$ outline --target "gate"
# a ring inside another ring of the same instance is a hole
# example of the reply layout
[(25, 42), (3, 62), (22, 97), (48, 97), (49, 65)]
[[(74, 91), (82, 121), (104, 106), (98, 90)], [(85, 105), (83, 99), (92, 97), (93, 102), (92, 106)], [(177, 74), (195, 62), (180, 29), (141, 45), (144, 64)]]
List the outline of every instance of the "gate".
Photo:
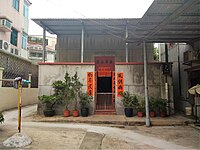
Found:
[(115, 57), (113, 56), (98, 56), (96, 57), (95, 58), (95, 95), (96, 109), (96, 113), (102, 113), (115, 112)]

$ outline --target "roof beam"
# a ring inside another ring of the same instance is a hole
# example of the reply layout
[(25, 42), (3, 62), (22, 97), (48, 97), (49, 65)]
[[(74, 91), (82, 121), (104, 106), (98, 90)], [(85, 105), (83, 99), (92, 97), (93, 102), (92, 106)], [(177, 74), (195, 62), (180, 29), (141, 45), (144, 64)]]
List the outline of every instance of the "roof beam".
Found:
[(186, 1), (184, 0), (156, 0), (156, 3), (159, 4), (182, 4)]
[(173, 14), (171, 13), (159, 13), (155, 12), (153, 13), (148, 13), (147, 16), (168, 16)]
[[(162, 22), (149, 33), (145, 38), (147, 38), (155, 34), (163, 28), (163, 27), (171, 22), (172, 22), (172, 20), (176, 19), (176, 18), (189, 8), (196, 3), (200, 1), (198, 0), (187, 0), (189, 1), (184, 1), (186, 2), (182, 4), (184, 5), (182, 5), (177, 9), (173, 12), (173, 14), (167, 17), (166, 18), (163, 22)], [(157, 0), (156, 2), (158, 2)]]
[(173, 23), (169, 23), (168, 25), (200, 25), (200, 22), (171, 22)]
[(45, 22), (44, 24), (41, 20), (40, 23), (42, 26), (42, 27), (46, 27), (46, 31), (52, 34), (54, 34), (56, 33), (52, 31), (54, 30), (52, 30), (48, 27), (47, 26), (46, 24), (45, 26)]
[(200, 28), (164, 28), (166, 29), (162, 29), (161, 31), (200, 31)]
[(194, 12), (190, 13), (185, 13), (180, 16), (184, 16), (189, 17), (189, 16), (194, 17), (192, 16), (196, 17), (195, 16), (199, 17), (200, 15), (200, 13), (194, 13), (196, 12), (192, 13)]

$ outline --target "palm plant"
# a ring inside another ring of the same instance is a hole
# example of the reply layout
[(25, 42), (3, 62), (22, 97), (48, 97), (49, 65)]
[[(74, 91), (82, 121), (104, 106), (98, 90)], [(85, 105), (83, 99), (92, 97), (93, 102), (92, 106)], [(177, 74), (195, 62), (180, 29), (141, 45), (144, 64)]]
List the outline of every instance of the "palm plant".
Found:
[(122, 97), (122, 102), (125, 108), (124, 109), (124, 110), (126, 117), (132, 117), (133, 115), (133, 109), (136, 105), (138, 103), (138, 99), (137, 99), (136, 95), (132, 95), (127, 91), (123, 93), (121, 93)]

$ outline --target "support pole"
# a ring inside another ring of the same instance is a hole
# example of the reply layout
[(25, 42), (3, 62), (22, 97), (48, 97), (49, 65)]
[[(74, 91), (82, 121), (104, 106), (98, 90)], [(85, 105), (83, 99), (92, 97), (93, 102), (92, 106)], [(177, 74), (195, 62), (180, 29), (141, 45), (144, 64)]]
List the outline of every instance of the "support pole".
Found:
[(180, 95), (178, 96), (182, 96), (182, 92), (181, 87), (182, 87), (181, 78), (181, 69), (180, 56), (180, 50), (179, 43), (177, 44), (177, 48), (178, 62), (178, 70), (179, 84), (179, 93)]
[(81, 63), (83, 63), (84, 57), (83, 55), (85, 54), (83, 54), (84, 50), (84, 26), (82, 22), (82, 26), (81, 39)]
[(45, 62), (46, 58), (45, 54), (46, 56), (46, 27), (44, 25), (43, 30), (43, 62)]
[(20, 134), (21, 131), (21, 81), (18, 81), (18, 130)]
[(145, 101), (146, 115), (146, 127), (150, 127), (150, 123), (149, 110), (148, 94), (148, 89), (147, 74), (147, 56), (146, 47), (146, 43), (147, 42), (143, 41), (143, 48), (144, 62), (144, 79), (145, 93)]
[[(128, 63), (128, 43), (124, 43), (126, 44), (126, 63)], [(128, 38), (128, 28), (126, 23), (126, 41)]]
[[(165, 74), (165, 97), (167, 101), (167, 115), (170, 115), (170, 107), (169, 94), (168, 81), (168, 77), (167, 79), (168, 75), (169, 74)], [(165, 63), (168, 64), (169, 63), (168, 56), (168, 46), (166, 42), (165, 45)]]

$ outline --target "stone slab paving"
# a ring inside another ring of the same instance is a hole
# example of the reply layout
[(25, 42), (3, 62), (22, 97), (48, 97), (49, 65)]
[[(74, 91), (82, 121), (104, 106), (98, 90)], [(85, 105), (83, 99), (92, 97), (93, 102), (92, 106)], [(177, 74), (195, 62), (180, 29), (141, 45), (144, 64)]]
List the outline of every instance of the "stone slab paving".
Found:
[(23, 133), (17, 133), (15, 134), (4, 141), (3, 144), (4, 147), (13, 148), (19, 148), (27, 146), (31, 144), (32, 142), (31, 138), (25, 134)]
[(87, 149), (94, 150), (101, 149), (102, 141), (104, 137), (104, 134), (101, 134), (93, 132), (87, 132), (80, 146), (80, 149)]

